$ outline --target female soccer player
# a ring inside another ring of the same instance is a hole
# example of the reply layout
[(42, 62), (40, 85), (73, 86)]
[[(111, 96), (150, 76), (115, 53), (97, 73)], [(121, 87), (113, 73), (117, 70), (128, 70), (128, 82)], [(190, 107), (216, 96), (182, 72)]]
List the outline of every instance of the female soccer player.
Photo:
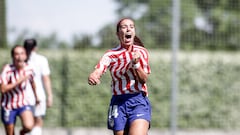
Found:
[(35, 74), (34, 79), (34, 80), (36, 84), (38, 99), (39, 97), (40, 102), (38, 106), (34, 106), (35, 101), (33, 94), (32, 89), (27, 87), (27, 89), (29, 96), (34, 98), (28, 98), (31, 105), (32, 103), (33, 107), (34, 121), (34, 127), (31, 132), (30, 135), (42, 135), (42, 130), (44, 122), (44, 117), (46, 114), (47, 107), (51, 107), (53, 99), (52, 94), (51, 82), (50, 73), (50, 69), (47, 58), (37, 52), (37, 41), (34, 39), (26, 39), (24, 42), (24, 48), (26, 49), (27, 55), (27, 63), (32, 66)]
[(5, 127), (6, 135), (14, 135), (14, 128), (16, 120), (16, 117), (19, 116), (21, 120), (22, 125), (22, 129), (20, 131), (20, 135), (24, 135), (24, 134), (29, 132), (33, 127), (34, 123), (33, 115), (30, 107), (26, 99), (26, 86), (29, 82), (33, 88), (34, 94), (37, 100), (36, 99), (36, 103), (37, 105), (39, 101), (38, 98), (36, 94), (35, 87), (33, 79), (33, 69), (25, 63), (26, 58), (27, 58), (25, 49), (21, 46), (17, 45), (12, 48), (11, 53), (13, 64), (8, 64), (3, 67), (0, 78), (1, 94), (2, 97), (1, 102), (1, 118), (3, 123)]
[(108, 128), (113, 130), (114, 135), (147, 135), (148, 130), (150, 126), (151, 114), (151, 107), (150, 103), (148, 99), (148, 93), (146, 84), (148, 76), (151, 72), (148, 60), (148, 52), (146, 48), (144, 48), (142, 43), (139, 38), (135, 34), (135, 29), (134, 20), (127, 18), (122, 18), (118, 23), (116, 29), (116, 33), (120, 42), (120, 44), (116, 47), (107, 51), (102, 57), (96, 66), (94, 71), (89, 75), (88, 80), (89, 85), (95, 85), (100, 83), (100, 77), (109, 69), (112, 78), (111, 87), (112, 93), (112, 97), (109, 108), (108, 117)]

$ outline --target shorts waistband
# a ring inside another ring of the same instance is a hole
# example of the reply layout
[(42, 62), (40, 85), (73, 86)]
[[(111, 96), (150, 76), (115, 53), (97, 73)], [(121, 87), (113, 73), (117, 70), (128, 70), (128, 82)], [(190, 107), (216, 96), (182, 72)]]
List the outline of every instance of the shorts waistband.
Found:
[(145, 98), (146, 95), (143, 91), (141, 92), (134, 93), (130, 93), (119, 95), (113, 95), (113, 97), (126, 97), (124, 98), (131, 97), (140, 96), (144, 96)]

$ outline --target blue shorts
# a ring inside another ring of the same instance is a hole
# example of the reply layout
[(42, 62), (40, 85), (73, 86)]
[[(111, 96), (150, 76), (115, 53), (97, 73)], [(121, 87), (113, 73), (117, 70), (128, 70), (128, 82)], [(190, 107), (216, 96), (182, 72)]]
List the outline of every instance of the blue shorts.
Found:
[(138, 119), (144, 119), (150, 122), (151, 120), (151, 105), (149, 99), (142, 93), (139, 93), (135, 94), (129, 94), (112, 96), (111, 102), (110, 105), (108, 112), (108, 129), (114, 130), (117, 131), (121, 130), (128, 129), (130, 124), (135, 120)]
[(16, 117), (21, 115), (21, 113), (27, 110), (31, 110), (31, 107), (29, 106), (24, 106), (22, 107), (17, 109), (9, 110), (6, 109), (2, 107), (1, 110), (1, 119), (3, 123), (3, 124), (7, 125), (10, 124), (14, 124), (16, 121)]

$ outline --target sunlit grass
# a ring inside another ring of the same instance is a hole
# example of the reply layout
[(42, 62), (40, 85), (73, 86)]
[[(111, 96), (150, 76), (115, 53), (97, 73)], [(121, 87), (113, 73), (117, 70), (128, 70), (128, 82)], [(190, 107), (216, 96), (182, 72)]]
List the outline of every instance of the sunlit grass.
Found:
[[(240, 52), (188, 51), (179, 51), (177, 56), (178, 60), (178, 74), (179, 84), (178, 107), (179, 107), (178, 122), (180, 128), (240, 128), (239, 122), (240, 116), (236, 111), (240, 104), (240, 96), (239, 92), (240, 84), (240, 79), (239, 75), (240, 69)], [(75, 127), (79, 126), (90, 127), (106, 127), (107, 109), (111, 95), (110, 86), (110, 76), (108, 72), (102, 77), (100, 85), (94, 87), (87, 85), (87, 77), (106, 50), (88, 49), (90, 50), (39, 50), (43, 54), (49, 59), (52, 73), (52, 83), (54, 94), (54, 106), (48, 110), (46, 118), (46, 125), (54, 127), (59, 126)], [(152, 105), (152, 127), (165, 128), (169, 128), (171, 84), (172, 55), (171, 50), (161, 50), (155, 49), (149, 51), (150, 58), (149, 60), (152, 72), (149, 76), (148, 83), (149, 95)], [(0, 64), (10, 61), (9, 50), (0, 50)]]

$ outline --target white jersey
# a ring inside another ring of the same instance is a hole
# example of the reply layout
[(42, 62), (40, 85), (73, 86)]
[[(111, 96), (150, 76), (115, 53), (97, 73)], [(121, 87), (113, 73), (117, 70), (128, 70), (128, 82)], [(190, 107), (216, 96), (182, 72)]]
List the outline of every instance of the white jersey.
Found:
[[(36, 92), (41, 103), (46, 101), (46, 97), (45, 90), (42, 78), (45, 75), (50, 75), (50, 70), (47, 58), (43, 56), (36, 53), (37, 52), (32, 52), (28, 61), (29, 65), (31, 65), (33, 68), (35, 74), (34, 79), (36, 86)], [(36, 104), (35, 103), (35, 99), (32, 91), (30, 87), (28, 85), (27, 87), (29, 99), (29, 103), (32, 105)]]

